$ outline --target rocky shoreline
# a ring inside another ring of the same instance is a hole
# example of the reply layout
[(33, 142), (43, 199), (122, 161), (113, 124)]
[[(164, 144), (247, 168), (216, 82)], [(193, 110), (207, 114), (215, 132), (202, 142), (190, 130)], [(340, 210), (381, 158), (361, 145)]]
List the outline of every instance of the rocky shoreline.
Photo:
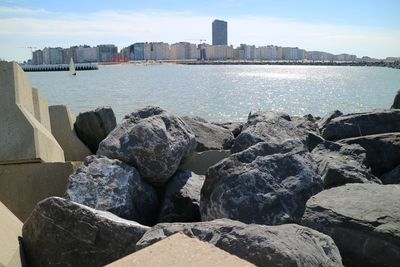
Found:
[[(103, 266), (149, 246), (176, 233), (182, 233), (213, 245), (229, 253), (258, 266), (399, 266), (400, 257), (400, 91), (391, 109), (346, 115), (337, 110), (321, 118), (316, 118), (311, 115), (296, 118), (284, 113), (265, 111), (251, 111), (246, 122), (210, 123), (198, 117), (179, 117), (159, 107), (146, 107), (126, 115), (121, 123), (117, 125), (111, 109), (105, 108), (80, 114), (75, 124), (75, 129), (82, 141), (89, 147), (93, 154), (86, 157), (80, 168), (69, 177), (68, 187), (63, 198), (51, 197), (39, 202), (22, 227), (22, 241), (27, 262), (31, 266)], [(227, 151), (226, 157), (209, 167), (204, 175), (179, 167), (195, 153), (212, 151)]]

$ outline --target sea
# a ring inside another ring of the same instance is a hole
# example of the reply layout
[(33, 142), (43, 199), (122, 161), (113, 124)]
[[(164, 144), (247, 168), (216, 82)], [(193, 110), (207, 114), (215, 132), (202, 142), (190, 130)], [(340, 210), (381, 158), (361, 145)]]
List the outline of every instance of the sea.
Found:
[(345, 113), (355, 113), (390, 107), (397, 91), (400, 87), (400, 70), (381, 67), (312, 66), (274, 66), (264, 65), (260, 66), (238, 65), (181, 65), (171, 64), (143, 65), (126, 64), (100, 66), (96, 71), (78, 71), (75, 77), (66, 72), (27, 72), (33, 86), (40, 89), (48, 99), (49, 105), (67, 105), (75, 115), (102, 106), (111, 106), (119, 122), (127, 114), (148, 105), (157, 105), (178, 115), (198, 116), (213, 122), (245, 121), (250, 111), (255, 109), (279, 111), (301, 116), (308, 114), (322, 116), (337, 109)]

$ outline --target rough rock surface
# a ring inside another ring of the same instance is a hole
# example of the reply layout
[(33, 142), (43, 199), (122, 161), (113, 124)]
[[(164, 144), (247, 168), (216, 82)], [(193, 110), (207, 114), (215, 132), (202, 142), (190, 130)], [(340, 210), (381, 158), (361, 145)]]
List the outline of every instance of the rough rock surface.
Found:
[(148, 106), (125, 116), (124, 120), (109, 134), (107, 138), (100, 143), (97, 154), (104, 155), (110, 158), (116, 158), (136, 167), (143, 178), (154, 185), (158, 186), (164, 184), (177, 170), (182, 159), (194, 151), (196, 145), (195, 136), (185, 123), (179, 118), (169, 112), (158, 107), (154, 107)]
[(372, 173), (380, 177), (382, 174), (391, 170), (395, 167), (400, 164), (400, 132), (397, 133), (392, 133), (371, 135), (352, 138), (346, 139), (340, 141), (341, 143), (350, 144), (357, 144), (363, 147), (366, 151), (366, 164), (371, 167)]
[(137, 244), (138, 249), (146, 247), (154, 243), (178, 232), (184, 233), (190, 237), (195, 237), (203, 241), (208, 242), (226, 251), (258, 266), (281, 266), (285, 267), (300, 266), (342, 266), (341, 257), (337, 248), (332, 239), (325, 235), (308, 228), (293, 224), (289, 224), (277, 226), (254, 225), (256, 224), (247, 225), (239, 222), (226, 219), (222, 219), (209, 222), (189, 223), (166, 223), (157, 225), (147, 232)]
[(199, 207), (200, 203), (200, 191), (203, 185), (205, 177), (204, 176), (195, 174), (188, 170), (181, 171), (178, 171), (168, 182), (165, 189), (164, 198), (161, 207), (158, 222), (193, 222), (201, 220)]
[(391, 109), (400, 109), (400, 91), (399, 89), (396, 95), (393, 103), (391, 107)]
[(317, 120), (310, 114), (309, 114), (302, 117), (296, 116), (291, 117), (291, 121), (296, 125), (296, 127), (304, 128), (304, 129), (309, 131), (318, 132), (318, 127), (316, 122)]
[(231, 131), (215, 124), (209, 123), (202, 119), (189, 117), (182, 117), (182, 120), (185, 122), (195, 135), (196, 141), (197, 142), (196, 151), (199, 152), (209, 150), (217, 150), (230, 149), (233, 143), (234, 137)]
[(249, 114), (248, 120), (242, 131), (235, 140), (231, 150), (232, 153), (237, 153), (242, 151), (257, 143), (262, 142), (280, 144), (290, 140), (298, 140), (305, 145), (311, 150), (318, 144), (323, 141), (322, 138), (301, 127), (297, 127), (295, 123), (291, 121), (289, 115), (282, 113), (257, 111)]
[(324, 128), (326, 124), (330, 122), (331, 120), (341, 116), (344, 114), (342, 112), (338, 110), (335, 110), (327, 114), (322, 118), (319, 120), (317, 124), (319, 129), (322, 130), (322, 128)]
[(33, 211), (31, 215), (24, 224), (22, 232), (25, 255), (30, 266), (103, 266), (135, 251), (137, 242), (149, 228), (141, 225), (133, 221), (127, 221), (107, 212), (95, 210), (79, 204), (61, 198), (53, 197), (39, 202)]
[(230, 130), (235, 138), (239, 135), (243, 128), (244, 124), (244, 122), (227, 122), (223, 123), (213, 123), (224, 128)]
[(280, 224), (299, 221), (303, 214), (306, 202), (310, 197), (323, 189), (323, 183), (320, 176), (316, 172), (317, 167), (304, 146), (293, 150), (293, 146), (289, 141), (286, 146), (272, 146), (266, 143), (259, 143), (242, 152), (234, 154), (217, 164), (209, 168), (201, 193), (200, 207), (201, 215), (203, 221), (221, 218), (227, 218), (241, 221), (247, 223), (270, 224)]
[(371, 174), (365, 165), (366, 152), (360, 145), (345, 145), (327, 141), (325, 141), (317, 146), (311, 153), (312, 157), (318, 165), (318, 172), (321, 176), (324, 182), (324, 189), (339, 186), (348, 183), (376, 183), (381, 184), (381, 182), (378, 178)]
[(111, 107), (102, 107), (94, 110), (81, 113), (77, 116), (76, 121), (74, 125), (75, 130), (78, 136), (89, 148), (91, 152), (95, 154), (98, 148), (100, 142), (105, 139), (110, 132), (116, 127), (116, 120), (115, 115)]
[(326, 190), (312, 197), (307, 203), (307, 207), (302, 221), (304, 225), (312, 228), (331, 236), (340, 250), (343, 260), (344, 266), (399, 266), (400, 258), (400, 185), (351, 184)]
[(140, 175), (136, 169), (116, 159), (112, 160), (106, 157), (93, 155), (86, 158), (82, 165), (76, 172), (69, 177), (69, 183), (68, 188), (65, 194), (65, 198), (78, 203), (100, 210), (109, 211), (122, 218), (134, 220), (142, 224), (151, 225), (155, 222), (156, 217), (155, 214), (158, 207), (158, 200), (156, 191), (140, 177)]
[(400, 165), (399, 165), (390, 171), (383, 174), (380, 178), (383, 184), (400, 184)]
[(323, 137), (328, 140), (334, 141), (347, 138), (383, 133), (400, 132), (400, 110), (375, 110), (377, 111), (362, 113), (352, 114), (341, 116), (331, 120), (323, 127), (321, 132)]

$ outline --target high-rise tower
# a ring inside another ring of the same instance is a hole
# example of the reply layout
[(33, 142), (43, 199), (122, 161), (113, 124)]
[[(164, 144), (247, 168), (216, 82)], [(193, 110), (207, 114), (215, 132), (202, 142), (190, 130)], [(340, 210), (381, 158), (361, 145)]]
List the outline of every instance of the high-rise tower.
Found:
[(212, 45), (227, 45), (227, 23), (226, 21), (218, 20), (214, 20), (212, 23)]

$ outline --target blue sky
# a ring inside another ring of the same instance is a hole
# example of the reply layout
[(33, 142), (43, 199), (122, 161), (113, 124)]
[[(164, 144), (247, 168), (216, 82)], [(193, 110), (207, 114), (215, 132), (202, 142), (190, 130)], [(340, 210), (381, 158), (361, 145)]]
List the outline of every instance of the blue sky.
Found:
[(214, 18), (220, 18), (228, 21), (229, 42), (235, 46), (241, 43), (264, 45), (272, 44), (286, 46), (296, 46), (309, 50), (317, 50), (338, 53), (348, 52), (360, 56), (366, 55), (381, 58), (389, 56), (400, 56), (400, 0), (362, 1), (358, 0), (296, 1), (221, 0), (213, 1), (204, 0), (190, 1), (133, 1), (123, 0), (105, 1), (101, 0), (77, 1), (53, 1), (0, 0), (0, 58), (19, 61), (30, 57), (30, 51), (22, 47), (33, 46), (39, 48), (47, 46), (56, 46), (67, 47), (71, 45), (84, 44), (94, 45), (102, 43), (114, 43), (121, 48), (137, 41), (160, 41), (171, 42), (205, 39), (211, 42), (211, 23)]

